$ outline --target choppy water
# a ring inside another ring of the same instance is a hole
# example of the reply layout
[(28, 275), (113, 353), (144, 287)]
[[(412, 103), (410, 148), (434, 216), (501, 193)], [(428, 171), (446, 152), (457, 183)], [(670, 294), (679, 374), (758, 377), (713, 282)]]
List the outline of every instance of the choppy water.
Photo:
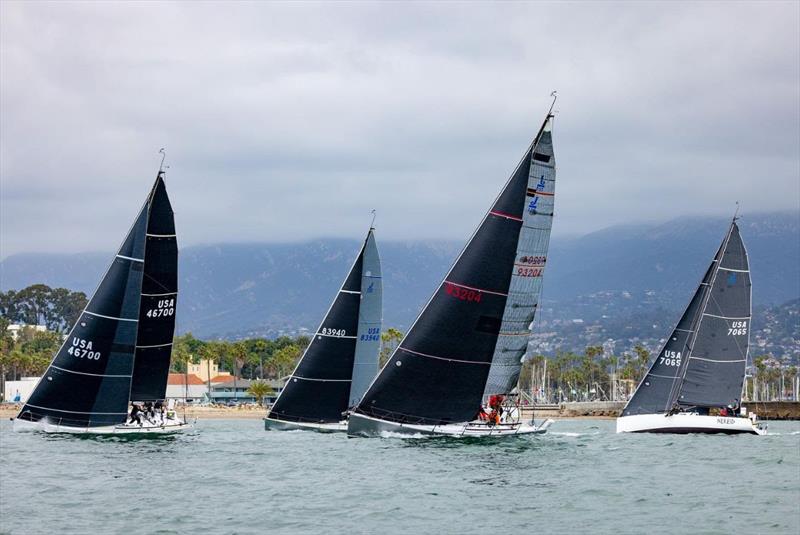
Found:
[(86, 438), (11, 432), (8, 420), (0, 423), (0, 532), (17, 534), (68, 533), (444, 533), (800, 533), (800, 422), (771, 423), (769, 436), (727, 436), (615, 435), (612, 421), (559, 421), (548, 434), (492, 441), (443, 439), (358, 439), (304, 432), (265, 432), (259, 420), (208, 420), (186, 435), (158, 439)]

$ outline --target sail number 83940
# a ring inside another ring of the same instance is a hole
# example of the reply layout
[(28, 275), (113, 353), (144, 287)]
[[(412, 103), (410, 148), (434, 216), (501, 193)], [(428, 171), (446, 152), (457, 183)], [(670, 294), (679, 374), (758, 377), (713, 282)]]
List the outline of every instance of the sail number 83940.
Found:
[(175, 311), (174, 302), (174, 297), (169, 299), (161, 299), (159, 300), (156, 308), (150, 309), (146, 312), (146, 317), (151, 318), (157, 318), (162, 317), (173, 316)]
[(747, 320), (741, 321), (733, 321), (731, 325), (728, 330), (728, 334), (729, 336), (733, 335), (737, 336), (739, 335), (743, 335), (747, 334)]

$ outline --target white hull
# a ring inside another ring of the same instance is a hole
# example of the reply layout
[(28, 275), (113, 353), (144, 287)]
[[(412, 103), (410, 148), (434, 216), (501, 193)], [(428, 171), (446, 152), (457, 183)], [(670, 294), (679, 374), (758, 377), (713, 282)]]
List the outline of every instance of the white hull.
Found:
[(648, 414), (619, 417), (616, 421), (617, 433), (636, 432), (685, 434), (690, 433), (713, 433), (736, 434), (746, 433), (761, 435), (766, 434), (766, 428), (754, 423), (750, 418), (701, 415), (689, 413), (678, 413), (673, 415), (657, 414)]
[(345, 421), (333, 423), (312, 423), (294, 422), (272, 419), (268, 418), (264, 418), (265, 430), (270, 431), (286, 431), (303, 430), (321, 432), (325, 433), (342, 432), (347, 431), (347, 424)]
[(46, 419), (34, 422), (17, 418), (13, 423), (13, 430), (21, 432), (32, 431), (50, 433), (93, 434), (117, 434), (167, 434), (181, 432), (194, 426), (179, 419), (169, 419), (162, 424), (154, 424), (146, 421), (143, 425), (135, 424), (124, 424), (96, 427), (81, 427), (69, 426), (51, 422)]
[(359, 414), (351, 414), (348, 423), (347, 431), (349, 436), (376, 436), (396, 434), (401, 435), (449, 436), (458, 437), (499, 437), (514, 436), (526, 434), (544, 434), (553, 421), (549, 419), (538, 426), (528, 422), (502, 423), (490, 426), (482, 422), (474, 422), (440, 425), (421, 425), (396, 423), (378, 419)]

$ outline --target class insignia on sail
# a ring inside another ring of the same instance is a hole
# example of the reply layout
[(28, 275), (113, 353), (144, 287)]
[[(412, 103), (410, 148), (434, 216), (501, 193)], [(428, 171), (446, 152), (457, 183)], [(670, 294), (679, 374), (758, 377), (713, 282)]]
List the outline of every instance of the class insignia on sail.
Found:
[(491, 436), (543, 432), (550, 423), (540, 426), (521, 421), (519, 410), (506, 411), (504, 418), (477, 419), (487, 401), (496, 402), (498, 412), (503, 400), (516, 386), (538, 304), (546, 262), (553, 212), (556, 173), (552, 139), (552, 115), (550, 111), (516, 168), (452, 267), (393, 354), (350, 415), (348, 422), (348, 434), (370, 436), (383, 433), (430, 434)]
[(346, 411), (357, 403), (378, 371), (378, 356), (380, 347), (382, 319), (382, 279), (380, 262), (373, 229), (371, 228), (345, 280), (310, 343), (265, 419), (265, 429), (270, 430), (306, 429), (320, 431), (346, 431)]
[[(756, 423), (755, 415), (740, 414), (742, 391), (748, 354), (751, 313), (751, 286), (748, 257), (735, 217), (719, 248), (683, 314), (617, 421), (617, 432), (701, 433), (740, 433), (763, 434), (767, 431)], [(720, 416), (710, 415), (712, 410), (719, 412)]]
[(102, 280), (14, 422), (15, 430), (37, 430), (80, 433), (121, 433), (168, 432), (183, 429), (187, 425), (175, 416), (152, 420), (128, 422), (130, 402), (147, 402), (148, 406), (164, 403), (175, 322), (177, 291), (177, 247), (173, 214), (164, 183), (164, 172), (160, 170), (150, 193)]

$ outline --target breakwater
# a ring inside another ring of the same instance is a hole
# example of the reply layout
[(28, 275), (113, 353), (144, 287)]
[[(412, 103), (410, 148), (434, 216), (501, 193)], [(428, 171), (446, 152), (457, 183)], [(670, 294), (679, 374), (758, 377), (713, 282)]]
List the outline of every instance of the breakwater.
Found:
[[(523, 408), (523, 417), (535, 416), (536, 419), (545, 418), (573, 418), (577, 417), (600, 418), (617, 418), (624, 407), (625, 402), (567, 402), (559, 404), (540, 405), (533, 408)], [(748, 413), (755, 412), (761, 419), (770, 420), (800, 420), (800, 402), (786, 401), (773, 401), (769, 402), (743, 402), (743, 407), (747, 409)]]

